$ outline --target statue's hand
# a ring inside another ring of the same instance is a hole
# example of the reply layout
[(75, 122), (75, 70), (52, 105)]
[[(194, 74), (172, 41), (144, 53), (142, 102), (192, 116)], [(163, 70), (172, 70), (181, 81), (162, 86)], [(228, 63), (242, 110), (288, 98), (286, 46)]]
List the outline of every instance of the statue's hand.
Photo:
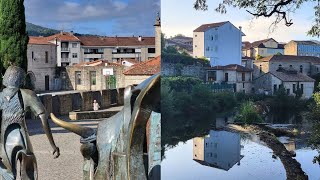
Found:
[(53, 152), (54, 159), (58, 158), (60, 155), (60, 151), (58, 147), (56, 147)]

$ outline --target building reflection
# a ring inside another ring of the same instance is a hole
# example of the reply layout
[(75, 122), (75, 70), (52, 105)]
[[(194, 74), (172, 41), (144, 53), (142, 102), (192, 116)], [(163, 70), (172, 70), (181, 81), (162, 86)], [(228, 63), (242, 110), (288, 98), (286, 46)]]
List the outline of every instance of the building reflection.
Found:
[(240, 161), (244, 156), (240, 154), (241, 149), (240, 140), (240, 133), (235, 133), (224, 131), (215, 131), (211, 130), (209, 134), (205, 137), (198, 137), (193, 139), (193, 160), (203, 165), (228, 171), (231, 168), (236, 164), (240, 165)]

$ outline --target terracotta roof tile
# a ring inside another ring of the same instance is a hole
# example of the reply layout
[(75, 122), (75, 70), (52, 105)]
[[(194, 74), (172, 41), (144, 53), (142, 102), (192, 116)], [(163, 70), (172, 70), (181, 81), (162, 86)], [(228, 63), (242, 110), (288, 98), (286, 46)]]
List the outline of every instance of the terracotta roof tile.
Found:
[(161, 58), (162, 57), (158, 56), (157, 57), (141, 63), (140, 64), (136, 64), (122, 74), (126, 75), (153, 75), (159, 72), (160, 72), (161, 65), (160, 64)]
[(38, 36), (39, 37), (33, 36), (29, 36), (29, 40), (28, 44), (32, 44), (43, 45), (56, 45), (54, 44), (49, 42), (47, 38), (48, 37), (44, 37)]
[(254, 61), (257, 62), (261, 62), (278, 61), (300, 61), (305, 62), (320, 63), (320, 59), (319, 57), (311, 56), (302, 56), (286, 55), (271, 55), (273, 56), (268, 56), (264, 58), (257, 60)]
[(56, 38), (60, 40), (61, 41), (80, 41), (76, 36), (71, 33), (67, 32), (63, 32), (50, 36), (47, 37), (49, 41), (51, 41), (55, 39)]
[(82, 45), (85, 46), (140, 46), (147, 46), (145, 45), (155, 46), (155, 37), (142, 37), (142, 40), (140, 41), (139, 42), (138, 37), (108, 37), (90, 36), (78, 36), (79, 40), (80, 40)]
[(195, 29), (193, 32), (204, 32), (208, 30), (209, 29), (222, 26), (223, 25), (228, 22), (230, 21), (224, 21), (226, 22), (221, 22), (208, 24), (204, 24)]
[(281, 80), (287, 82), (314, 82), (315, 80), (308, 76), (298, 72), (294, 73), (289, 73), (281, 71), (274, 71), (272, 72), (268, 72), (271, 74), (275, 76)]

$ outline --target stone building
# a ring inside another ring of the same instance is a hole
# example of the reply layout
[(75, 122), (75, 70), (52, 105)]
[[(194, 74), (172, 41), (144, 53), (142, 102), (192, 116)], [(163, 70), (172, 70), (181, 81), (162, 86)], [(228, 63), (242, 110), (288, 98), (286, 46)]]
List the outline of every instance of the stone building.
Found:
[(27, 50), (28, 67), (27, 68), (28, 73), (31, 79), (31, 83), (32, 83), (36, 91), (46, 91), (55, 89), (55, 70), (57, 62), (56, 49), (55, 44), (48, 42), (45, 38), (41, 37), (34, 37), (30, 36), (28, 45)]
[(308, 56), (304, 56), (282, 55), (274, 55), (272, 56), (266, 57), (259, 60), (255, 60), (254, 62), (253, 69), (253, 79), (257, 78), (262, 75), (271, 71), (275, 71), (280, 68), (292, 68), (301, 73), (305, 75), (312, 76), (318, 74), (320, 71), (320, 58), (318, 57)]
[(232, 24), (228, 21), (224, 22), (214, 23), (208, 24), (204, 24), (200, 26), (193, 31), (193, 57), (198, 58), (204, 57), (210, 60), (211, 66), (223, 65), (234, 64), (241, 64), (242, 50), (242, 37), (244, 34), (241, 30), (241, 26), (239, 29)]
[(275, 40), (272, 38), (268, 38), (270, 39), (266, 39), (257, 41), (251, 43), (247, 42), (243, 42), (244, 46), (242, 49), (242, 55), (245, 56), (255, 58), (259, 55), (263, 57), (264, 57), (277, 54), (279, 53), (283, 55), (284, 53), (284, 45), (279, 43)]
[(211, 67), (206, 69), (206, 82), (210, 84), (215, 83), (230, 84), (234, 85), (235, 89), (235, 92), (239, 92), (250, 93), (252, 90), (252, 69), (247, 68), (239, 65), (233, 64), (229, 65), (223, 66), (217, 66)]
[(113, 89), (125, 87), (124, 84), (124, 75), (123, 77), (124, 66), (115, 63), (111, 63), (105, 60), (99, 60), (97, 61), (80, 63), (76, 65), (66, 67), (66, 71), (63, 71), (61, 75), (63, 87), (70, 90), (81, 90), (92, 91), (108, 89)]
[(284, 54), (286, 55), (305, 56), (313, 56), (320, 57), (320, 43), (317, 41), (297, 41), (293, 40), (291, 41), (285, 45), (285, 49)]
[(148, 78), (155, 74), (160, 72), (161, 66), (161, 58), (160, 56), (156, 56), (158, 57), (152, 59), (133, 66), (129, 69), (123, 72), (125, 81), (125, 86), (131, 85), (135, 85), (139, 84)]
[(314, 90), (314, 84), (315, 80), (304, 74), (299, 72), (292, 68), (284, 69), (286, 68), (281, 68), (276, 71), (270, 71), (259, 77), (254, 80), (254, 84), (255, 90), (258, 93), (262, 93), (271, 95), (278, 91), (280, 88), (284, 88), (287, 94), (295, 96), (298, 89), (300, 89), (302, 94), (302, 98), (311, 98)]

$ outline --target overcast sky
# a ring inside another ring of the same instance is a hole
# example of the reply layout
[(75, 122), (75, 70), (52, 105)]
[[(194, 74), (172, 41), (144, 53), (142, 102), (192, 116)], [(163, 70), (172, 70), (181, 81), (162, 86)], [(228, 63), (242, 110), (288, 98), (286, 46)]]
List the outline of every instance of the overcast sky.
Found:
[(314, 11), (313, 7), (315, 2), (304, 4), (301, 9), (289, 15), (293, 20), (293, 25), (287, 28), (282, 22), (273, 33), (270, 33), (269, 28), (270, 24), (273, 22), (274, 18), (265, 18), (253, 19), (253, 17), (243, 9), (228, 8), (227, 14), (220, 14), (214, 11), (218, 3), (223, 0), (209, 0), (208, 3), (209, 7), (208, 11), (197, 11), (193, 9), (193, 4), (196, 0), (183, 0), (183, 4), (181, 0), (161, 0), (162, 30), (163, 33), (168, 37), (173, 36), (180, 33), (188, 36), (192, 36), (193, 30), (202, 24), (225, 21), (229, 21), (237, 27), (242, 26), (242, 30), (247, 35), (242, 39), (245, 41), (250, 41), (250, 42), (267, 38), (273, 38), (280, 42), (287, 42), (293, 39), (296, 40), (305, 40), (310, 39), (319, 40), (319, 38), (308, 37), (306, 32), (310, 29), (314, 16)]
[(155, 18), (160, 9), (160, 0), (24, 0), (25, 7), (26, 21), (34, 24), (56, 29), (59, 30), (69, 31), (73, 30), (74, 32), (114, 36), (114, 35), (123, 36), (139, 35), (148, 36), (154, 36), (154, 26)]

